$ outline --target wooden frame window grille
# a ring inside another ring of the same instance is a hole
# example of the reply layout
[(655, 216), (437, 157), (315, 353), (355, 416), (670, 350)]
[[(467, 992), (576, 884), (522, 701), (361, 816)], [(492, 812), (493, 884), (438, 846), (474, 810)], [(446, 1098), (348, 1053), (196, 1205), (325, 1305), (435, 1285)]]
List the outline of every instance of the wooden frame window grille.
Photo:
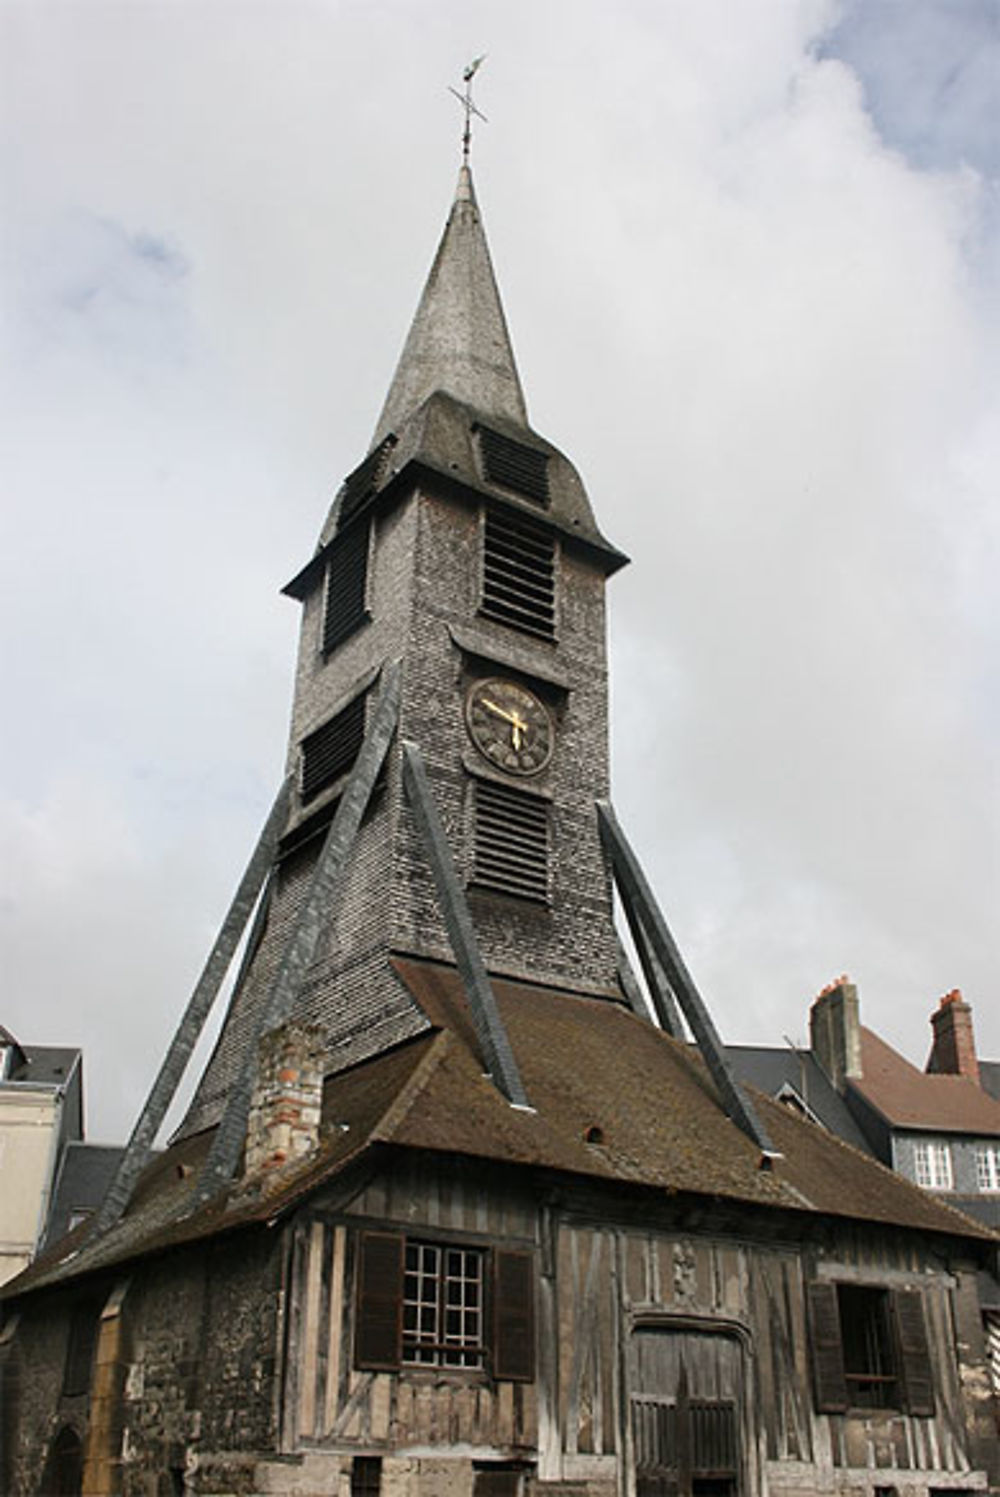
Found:
[(427, 1367), (465, 1372), (490, 1371), (497, 1379), (529, 1381), (534, 1377), (535, 1340), (533, 1259), (530, 1252), (424, 1240), (390, 1232), (364, 1231), (359, 1234), (354, 1361), (358, 1368), (384, 1371)]
[(545, 800), (518, 789), (491, 781), (476, 780), (473, 787), (473, 859), (472, 884), (508, 895), (545, 903), (549, 896), (549, 838), (550, 807)]
[(493, 429), (480, 424), (474, 428), (478, 435), (484, 474), (488, 482), (510, 489), (543, 505), (549, 504), (548, 453), (516, 441)]
[(922, 1293), (918, 1290), (891, 1290), (877, 1286), (825, 1282), (808, 1285), (813, 1367), (817, 1406), (821, 1412), (845, 1412), (849, 1409), (901, 1409), (915, 1415), (933, 1416), (935, 1402)]
[(301, 751), (301, 799), (305, 804), (351, 768), (362, 745), (365, 730), (367, 693), (361, 693), (336, 715), (302, 740)]
[(922, 1140), (916, 1143), (914, 1150), (914, 1158), (916, 1183), (924, 1188), (943, 1190), (951, 1190), (953, 1183), (952, 1163), (950, 1144), (941, 1140)]
[(484, 1331), (485, 1253), (481, 1250), (408, 1240), (405, 1248), (403, 1302), (402, 1361), (407, 1364), (465, 1368), (482, 1368), (485, 1354)]
[(556, 545), (554, 537), (541, 527), (521, 519), (486, 511), (483, 530), (483, 573), (480, 612), (486, 616), (524, 632), (546, 639), (554, 639), (556, 634)]
[(329, 654), (366, 622), (371, 616), (367, 606), (367, 582), (371, 524), (360, 522), (337, 537), (329, 553), (327, 566), (322, 639), (323, 654)]

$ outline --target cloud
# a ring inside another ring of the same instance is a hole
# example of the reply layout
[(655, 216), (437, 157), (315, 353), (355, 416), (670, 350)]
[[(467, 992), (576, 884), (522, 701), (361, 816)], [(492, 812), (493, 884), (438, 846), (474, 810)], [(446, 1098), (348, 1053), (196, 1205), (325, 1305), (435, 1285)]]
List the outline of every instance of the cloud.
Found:
[(129, 231), (119, 222), (80, 209), (65, 212), (42, 233), (27, 237), (19, 246), (19, 261), (10, 272), (18, 287), (16, 324), (25, 357), (50, 356), (60, 349), (118, 366), (129, 375), (146, 366), (183, 361), (190, 337), (189, 314), (185, 285), (192, 268), (178, 246), (165, 237), (145, 231)]

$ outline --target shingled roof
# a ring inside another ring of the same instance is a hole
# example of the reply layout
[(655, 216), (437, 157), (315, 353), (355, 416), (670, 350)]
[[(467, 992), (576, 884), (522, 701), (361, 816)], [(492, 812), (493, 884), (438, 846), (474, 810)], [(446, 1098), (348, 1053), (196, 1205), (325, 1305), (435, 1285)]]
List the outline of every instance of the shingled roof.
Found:
[(951, 1132), (981, 1136), (1000, 1135), (1000, 1102), (967, 1076), (942, 1073), (925, 1073), (913, 1065), (871, 1030), (861, 1027), (862, 1078), (851, 1081), (851, 1086), (890, 1123), (898, 1127)]
[(755, 1144), (726, 1117), (701, 1057), (620, 1005), (525, 983), (495, 981), (495, 990), (531, 1103), (530, 1110), (510, 1107), (484, 1072), (458, 974), (453, 967), (427, 961), (397, 960), (396, 971), (429, 1018), (433, 1030), (387, 1053), (327, 1079), (324, 1093), (322, 1145), (306, 1165), (272, 1178), (266, 1190), (241, 1184), (189, 1215), (192, 1189), (212, 1138), (208, 1132), (171, 1147), (146, 1170), (126, 1215), (107, 1233), (96, 1238), (86, 1223), (3, 1289), (10, 1296), (250, 1224), (273, 1221), (362, 1158), (384, 1147), (462, 1156), (680, 1195), (708, 1197), (753, 1208), (872, 1221), (922, 1231), (996, 1242), (997, 1236), (765, 1095), (755, 1092), (755, 1101), (782, 1156), (765, 1170)]

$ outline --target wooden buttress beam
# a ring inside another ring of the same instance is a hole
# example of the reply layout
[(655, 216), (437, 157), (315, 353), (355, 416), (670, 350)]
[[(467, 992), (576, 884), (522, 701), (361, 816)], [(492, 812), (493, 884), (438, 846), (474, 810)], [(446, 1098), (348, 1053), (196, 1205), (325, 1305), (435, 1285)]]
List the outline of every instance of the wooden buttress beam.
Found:
[(147, 1163), (157, 1135), (172, 1102), (199, 1037), (230, 966), (244, 930), (271, 869), (279, 841), (287, 820), (291, 783), (290, 776), (282, 784), (187, 1007), (137, 1121), (113, 1179), (95, 1216), (95, 1232), (106, 1231), (124, 1212), (138, 1178)]
[(597, 801), (597, 810), (601, 835), (627, 916), (638, 921), (681, 1009), (719, 1091), (726, 1113), (761, 1149), (766, 1160), (777, 1157), (777, 1153), (749, 1098), (744, 1092), (730, 1066), (721, 1041), (710, 1015), (674, 941), (650, 886), (609, 802)]
[(485, 1064), (495, 1085), (512, 1105), (526, 1107), (529, 1103), (479, 948), (471, 916), (432, 794), (419, 748), (412, 741), (403, 741), (404, 786), (435, 882), (445, 924), (468, 1000), (476, 1035)]
[(302, 979), (317, 950), (321, 936), (328, 927), (360, 825), (392, 739), (398, 719), (401, 671), (397, 661), (385, 666), (380, 693), (363, 742), (330, 824), (305, 898), (290, 935), (253, 1033), (248, 1037), (240, 1071), (229, 1091), (225, 1109), (192, 1197), (192, 1209), (208, 1200), (233, 1179), (244, 1144), (257, 1063), (257, 1049), (260, 1038), (288, 1017)]

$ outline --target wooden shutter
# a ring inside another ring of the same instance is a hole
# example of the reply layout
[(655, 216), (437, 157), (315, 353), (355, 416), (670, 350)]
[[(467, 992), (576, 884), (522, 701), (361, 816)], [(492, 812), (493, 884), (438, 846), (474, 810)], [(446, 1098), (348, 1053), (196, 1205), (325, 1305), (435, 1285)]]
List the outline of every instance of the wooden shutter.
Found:
[(329, 554), (323, 632), (323, 652), (330, 653), (370, 617), (366, 604), (369, 525), (360, 521), (337, 539)]
[(554, 639), (556, 631), (555, 583), (555, 539), (545, 530), (522, 520), (488, 512), (485, 519), (483, 546), (483, 573), (481, 613), (517, 629), (548, 639)]
[(494, 1327), (493, 1372), (497, 1379), (531, 1381), (534, 1377), (535, 1351), (534, 1296), (534, 1268), (533, 1255), (526, 1251), (496, 1250), (494, 1262)]
[(935, 1405), (931, 1360), (923, 1308), (923, 1293), (919, 1290), (899, 1290), (892, 1293), (892, 1299), (900, 1360), (900, 1369), (905, 1408), (910, 1414), (928, 1417), (934, 1415)]
[(316, 796), (320, 791), (351, 768), (363, 744), (366, 716), (366, 694), (362, 693), (332, 718), (302, 740), (302, 771), (301, 798), (304, 803)]
[(485, 426), (480, 425), (475, 428), (478, 434), (485, 475), (489, 482), (511, 489), (542, 504), (549, 504), (548, 455), (539, 449), (529, 447)]
[(507, 786), (486, 780), (474, 783), (474, 852), (473, 883), (503, 893), (544, 902), (548, 899), (549, 871), (549, 807), (546, 801)]
[(821, 1412), (846, 1412), (848, 1402), (836, 1285), (814, 1281), (807, 1286), (816, 1408)]
[(359, 1368), (378, 1370), (396, 1370), (401, 1359), (401, 1341), (404, 1239), (398, 1234), (365, 1231), (360, 1234), (357, 1282), (355, 1343), (355, 1365)]

